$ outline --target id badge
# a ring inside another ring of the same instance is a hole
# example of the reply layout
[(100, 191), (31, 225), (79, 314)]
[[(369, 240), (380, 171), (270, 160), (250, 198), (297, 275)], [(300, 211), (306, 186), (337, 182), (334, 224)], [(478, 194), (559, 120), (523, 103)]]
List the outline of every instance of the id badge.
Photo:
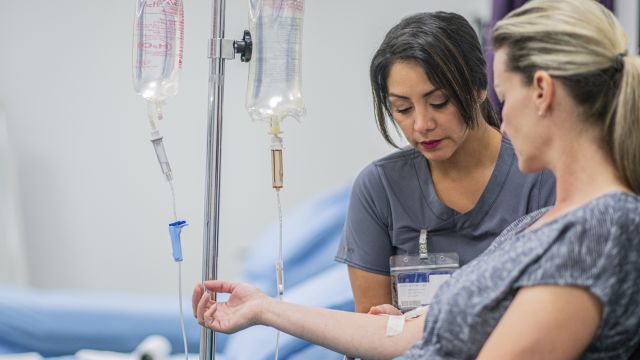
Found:
[(438, 289), (459, 267), (459, 256), (455, 253), (430, 253), (426, 256), (410, 255), (395, 255), (390, 257), (390, 264), (392, 287), (392, 295), (393, 305), (403, 312), (409, 311), (421, 306), (429, 305)]

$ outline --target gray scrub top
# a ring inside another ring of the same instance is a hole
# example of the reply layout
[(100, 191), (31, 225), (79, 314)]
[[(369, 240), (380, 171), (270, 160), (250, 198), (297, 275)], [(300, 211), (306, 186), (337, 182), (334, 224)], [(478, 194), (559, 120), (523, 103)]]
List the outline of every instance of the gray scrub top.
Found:
[(390, 275), (389, 257), (393, 255), (406, 254), (418, 254), (418, 241), (421, 229), (427, 229), (429, 252), (455, 252), (459, 254), (461, 266), (469, 262), (485, 250), (498, 235), (512, 222), (528, 213), (553, 204), (555, 197), (555, 179), (549, 171), (532, 174), (522, 173), (518, 168), (517, 161), (513, 147), (509, 140), (503, 138), (495, 167), (487, 185), (474, 208), (464, 214), (447, 207), (438, 197), (435, 190), (426, 158), (415, 148), (406, 148), (378, 160), (366, 167), (355, 180), (350, 199), (348, 213), (336, 260), (365, 271), (385, 275)]

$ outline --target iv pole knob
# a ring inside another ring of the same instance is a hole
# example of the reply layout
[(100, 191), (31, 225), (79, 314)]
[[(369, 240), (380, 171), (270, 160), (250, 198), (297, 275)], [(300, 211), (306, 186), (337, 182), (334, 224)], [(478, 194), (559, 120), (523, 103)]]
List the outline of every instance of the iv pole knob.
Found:
[(241, 62), (250, 62), (252, 55), (252, 50), (253, 46), (251, 34), (248, 30), (244, 30), (242, 40), (238, 40), (233, 42), (235, 52), (241, 55)]

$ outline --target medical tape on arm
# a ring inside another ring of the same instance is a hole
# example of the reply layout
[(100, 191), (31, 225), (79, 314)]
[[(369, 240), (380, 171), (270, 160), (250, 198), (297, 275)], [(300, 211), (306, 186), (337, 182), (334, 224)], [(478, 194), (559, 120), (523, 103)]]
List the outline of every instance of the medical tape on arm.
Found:
[(423, 306), (412, 310), (402, 315), (389, 315), (388, 318), (386, 330), (386, 335), (391, 337), (398, 335), (402, 333), (404, 328), (404, 324), (406, 320), (418, 317), (427, 313), (428, 306)]

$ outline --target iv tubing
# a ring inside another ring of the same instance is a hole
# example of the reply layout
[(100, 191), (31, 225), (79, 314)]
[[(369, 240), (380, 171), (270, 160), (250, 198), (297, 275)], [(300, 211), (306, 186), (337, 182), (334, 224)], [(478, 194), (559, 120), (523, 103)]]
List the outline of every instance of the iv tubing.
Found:
[(280, 193), (276, 192), (277, 203), (278, 207), (279, 227), (278, 259), (277, 260), (277, 279), (278, 291), (279, 299), (282, 300), (284, 293), (284, 275), (283, 252), (283, 222), (281, 202), (280, 197)]
[[(178, 288), (179, 306), (180, 320), (181, 332), (183, 340), (183, 344), (185, 353), (185, 360), (189, 360), (188, 357), (188, 349), (186, 333), (184, 322), (184, 317), (182, 301), (182, 276), (181, 261), (178, 261)], [(176, 199), (174, 186), (172, 181), (169, 181), (170, 188), (172, 197), (172, 206), (174, 222), (176, 222), (177, 218)]]
[(178, 272), (179, 299), (180, 319), (181, 331), (183, 339), (183, 343), (185, 352), (185, 360), (189, 360), (188, 355), (188, 349), (186, 333), (184, 321), (184, 317), (182, 301), (182, 277), (181, 262), (178, 262), (178, 266), (179, 274)]
[(165, 176), (168, 182), (172, 181), (173, 177), (170, 165), (165, 150), (162, 136), (157, 128), (156, 121), (162, 119), (162, 113), (160, 105), (155, 102), (147, 101), (147, 113), (149, 125), (151, 129), (151, 141), (162, 172)]
[[(284, 277), (283, 254), (283, 226), (281, 201), (280, 197), (280, 193), (276, 187), (276, 197), (278, 210), (279, 230), (278, 257), (276, 263), (276, 267), (277, 289), (279, 300), (282, 301), (284, 293)], [(279, 352), (279, 347), (280, 331), (278, 330), (276, 335), (275, 354), (275, 360), (278, 360)]]
[[(272, 182), (272, 186), (276, 193), (276, 197), (278, 212), (279, 233), (278, 242), (278, 256), (275, 263), (276, 275), (277, 292), (279, 300), (282, 301), (284, 293), (284, 275), (283, 252), (283, 224), (282, 209), (280, 195), (280, 191), (283, 186), (283, 173), (282, 152), (283, 148), (280, 127), (278, 116), (272, 116), (270, 123), (270, 129), (269, 134), (272, 134), (271, 143)], [(279, 349), (280, 331), (278, 330), (276, 335), (275, 354), (275, 360), (278, 360), (279, 354)]]
[(174, 186), (172, 181), (169, 181), (169, 184), (171, 192), (172, 198), (172, 202), (173, 216), (174, 222), (177, 221), (176, 199)]

